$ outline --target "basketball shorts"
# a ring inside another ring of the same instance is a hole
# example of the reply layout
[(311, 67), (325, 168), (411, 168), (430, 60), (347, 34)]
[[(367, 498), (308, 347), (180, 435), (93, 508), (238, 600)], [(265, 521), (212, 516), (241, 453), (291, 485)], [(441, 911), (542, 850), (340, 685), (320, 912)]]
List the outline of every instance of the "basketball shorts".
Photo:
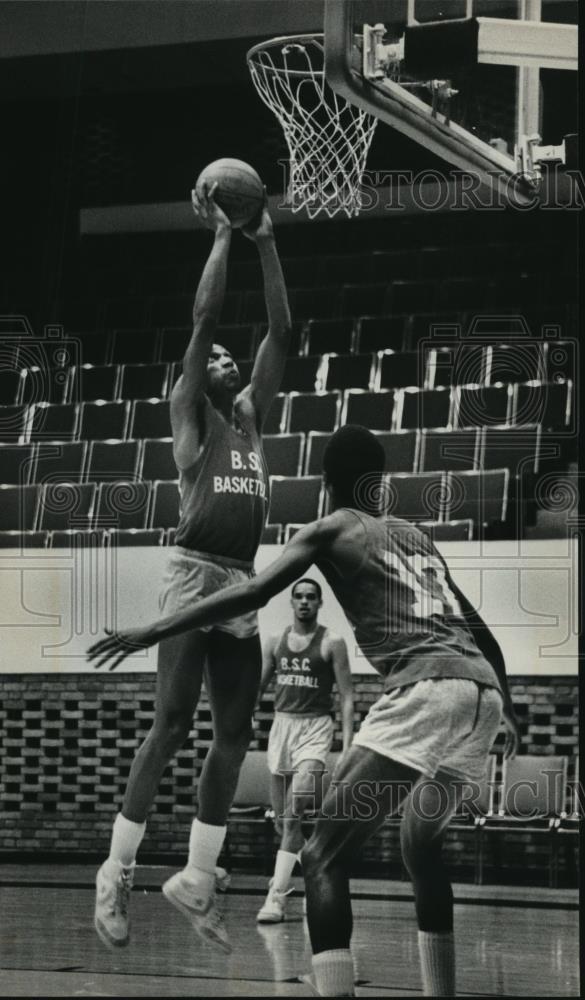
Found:
[(268, 768), (272, 774), (297, 770), (301, 762), (307, 760), (318, 760), (325, 766), (332, 744), (334, 728), (333, 720), (329, 715), (309, 717), (276, 711), (269, 736), (267, 755)]
[(425, 777), (434, 778), (440, 769), (461, 780), (480, 781), (485, 775), (489, 752), (497, 735), (502, 715), (503, 698), (496, 689), (468, 679), (452, 678), (423, 679), (412, 685), (394, 689), (381, 697), (371, 708), (353, 741), (354, 746), (365, 747), (420, 771)]
[[(233, 585), (247, 582), (254, 574), (254, 570), (249, 565), (180, 547), (176, 548), (171, 554), (163, 582), (159, 603), (160, 611), (164, 616), (187, 610), (203, 598)], [(237, 638), (247, 638), (258, 634), (258, 613), (254, 611), (201, 629), (199, 631), (208, 632), (214, 629), (228, 633)]]

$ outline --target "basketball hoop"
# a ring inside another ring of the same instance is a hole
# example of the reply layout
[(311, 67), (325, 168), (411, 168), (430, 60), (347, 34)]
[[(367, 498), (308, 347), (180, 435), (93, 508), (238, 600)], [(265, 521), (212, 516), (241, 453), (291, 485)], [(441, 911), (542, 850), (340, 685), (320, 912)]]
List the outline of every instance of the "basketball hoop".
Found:
[(331, 89), (325, 79), (323, 35), (299, 35), (272, 39), (254, 46), (246, 55), (253, 82), (262, 100), (273, 112), (282, 126), (290, 155), (290, 171), (286, 203), (297, 213), (304, 207), (311, 219), (321, 211), (332, 217), (343, 210), (350, 217), (359, 214), (361, 206), (360, 187), (368, 152), (377, 122), (377, 118), (350, 104)]

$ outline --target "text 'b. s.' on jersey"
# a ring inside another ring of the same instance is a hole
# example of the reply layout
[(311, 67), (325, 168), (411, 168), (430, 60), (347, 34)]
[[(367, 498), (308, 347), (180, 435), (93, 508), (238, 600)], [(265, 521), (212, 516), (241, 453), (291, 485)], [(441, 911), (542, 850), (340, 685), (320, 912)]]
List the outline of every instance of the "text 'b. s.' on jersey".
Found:
[(205, 399), (205, 440), (201, 451), (193, 465), (180, 471), (180, 518), (175, 539), (177, 546), (233, 560), (251, 564), (256, 554), (267, 515), (269, 500), (269, 478), (261, 446), (261, 437), (244, 428), (236, 429)]
[(276, 670), (275, 697), (274, 707), (276, 711), (305, 716), (321, 716), (333, 713), (332, 689), (334, 682), (333, 666), (322, 657), (321, 648), (326, 628), (319, 625), (305, 650), (299, 652), (291, 650), (289, 644), (290, 626), (285, 630), (274, 651)]
[(355, 537), (355, 546), (359, 551), (359, 569), (351, 574), (337, 572), (333, 563), (318, 563), (352, 626), (359, 649), (373, 667), (385, 677), (385, 690), (412, 684), (420, 680), (444, 677), (466, 678), (501, 689), (496, 673), (481, 653), (464, 619), (458, 600), (446, 578), (446, 565), (428, 536), (409, 522), (391, 516), (375, 517), (347, 507), (346, 512), (357, 518), (363, 528)]

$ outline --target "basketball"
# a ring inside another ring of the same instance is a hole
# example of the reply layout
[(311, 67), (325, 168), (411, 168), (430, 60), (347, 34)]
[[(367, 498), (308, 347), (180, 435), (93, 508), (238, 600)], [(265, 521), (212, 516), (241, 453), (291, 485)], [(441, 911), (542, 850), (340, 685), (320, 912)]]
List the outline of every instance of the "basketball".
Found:
[(197, 195), (201, 193), (202, 185), (206, 183), (209, 191), (217, 182), (218, 186), (215, 195), (215, 201), (226, 214), (234, 228), (240, 228), (250, 222), (260, 209), (264, 199), (264, 190), (261, 178), (252, 166), (241, 160), (229, 158), (222, 158), (207, 165), (197, 179), (195, 188)]

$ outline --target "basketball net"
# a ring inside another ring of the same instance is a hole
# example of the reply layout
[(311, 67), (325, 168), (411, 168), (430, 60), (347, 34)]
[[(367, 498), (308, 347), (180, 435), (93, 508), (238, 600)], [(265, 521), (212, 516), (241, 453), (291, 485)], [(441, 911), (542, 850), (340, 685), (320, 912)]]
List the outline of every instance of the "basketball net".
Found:
[(290, 170), (286, 200), (292, 211), (297, 212), (304, 208), (311, 219), (323, 211), (330, 217), (342, 211), (351, 217), (359, 213), (361, 205), (360, 188), (368, 152), (378, 119), (351, 105), (333, 91), (325, 80), (323, 35), (308, 35), (273, 39), (253, 47), (246, 55), (253, 82), (262, 100), (276, 116), (282, 127), (290, 154)]

